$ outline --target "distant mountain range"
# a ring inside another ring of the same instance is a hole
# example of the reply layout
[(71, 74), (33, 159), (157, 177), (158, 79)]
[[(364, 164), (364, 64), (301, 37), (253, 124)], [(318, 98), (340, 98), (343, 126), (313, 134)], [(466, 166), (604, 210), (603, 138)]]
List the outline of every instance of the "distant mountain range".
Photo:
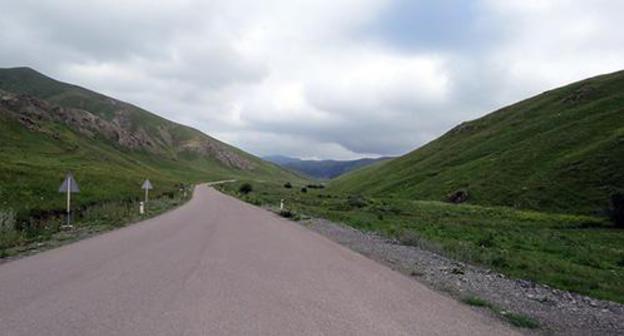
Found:
[(373, 158), (365, 158), (354, 160), (306, 160), (278, 155), (264, 157), (265, 160), (272, 162), (280, 166), (308, 177), (319, 179), (331, 179), (356, 169), (380, 162), (386, 161), (390, 159), (389, 157)]

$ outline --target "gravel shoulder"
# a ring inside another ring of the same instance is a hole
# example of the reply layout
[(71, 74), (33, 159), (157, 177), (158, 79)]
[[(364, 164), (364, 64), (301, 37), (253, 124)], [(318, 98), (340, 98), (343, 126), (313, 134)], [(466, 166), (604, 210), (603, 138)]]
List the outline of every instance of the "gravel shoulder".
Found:
[(624, 305), (612, 302), (595, 299), (524, 280), (512, 279), (490, 270), (459, 262), (420, 247), (401, 245), (397, 242), (374, 234), (362, 232), (346, 225), (334, 223), (323, 219), (312, 218), (300, 221), (298, 223), (351, 249), (407, 275), (432, 288), (447, 293), (451, 296), (460, 299), (475, 297), (485, 300), (502, 311), (502, 315), (509, 313), (520, 314), (530, 317), (540, 322), (540, 328), (526, 332), (531, 334), (558, 335), (624, 335)]

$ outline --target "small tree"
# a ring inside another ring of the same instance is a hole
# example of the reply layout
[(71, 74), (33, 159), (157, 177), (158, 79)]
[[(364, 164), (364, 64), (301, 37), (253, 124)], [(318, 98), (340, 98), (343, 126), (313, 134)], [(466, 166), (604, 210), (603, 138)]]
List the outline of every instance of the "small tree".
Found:
[(613, 218), (616, 226), (622, 228), (624, 228), (624, 193), (618, 193), (613, 195), (612, 195), (611, 199), (613, 208)]
[(241, 185), (239, 189), (239, 192), (243, 194), (248, 194), (253, 191), (253, 188), (251, 184), (249, 183), (245, 183)]
[(284, 184), (284, 188), (290, 189), (291, 187), (292, 189), (292, 184), (289, 182), (287, 182)]
[(307, 193), (307, 189), (308, 188), (304, 187), (302, 188), (301, 189), (302, 194), (303, 193)]

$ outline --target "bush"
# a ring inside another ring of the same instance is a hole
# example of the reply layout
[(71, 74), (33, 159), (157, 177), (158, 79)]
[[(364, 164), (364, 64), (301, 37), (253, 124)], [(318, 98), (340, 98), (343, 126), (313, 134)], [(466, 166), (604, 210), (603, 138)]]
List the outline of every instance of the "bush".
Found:
[(613, 218), (614, 222), (617, 227), (624, 228), (624, 194), (622, 193), (619, 193), (612, 195), (611, 200), (613, 208)]
[(312, 189), (323, 189), (326, 187), (322, 184), (318, 184), (318, 185), (313, 184), (309, 184), (308, 186), (307, 184), (307, 188)]
[(288, 182), (284, 184), (284, 188), (290, 189), (292, 188), (292, 184), (289, 182)]
[(535, 320), (530, 317), (518, 314), (510, 313), (505, 313), (507, 314), (503, 314), (504, 318), (510, 323), (515, 326), (518, 327), (522, 328), (535, 329), (539, 327), (539, 323)]
[(487, 301), (479, 297), (475, 296), (470, 296), (462, 299), (462, 302), (469, 305), (479, 307), (492, 307), (492, 305)]
[(279, 215), (285, 218), (293, 218), (295, 217), (295, 213), (293, 211), (285, 209), (284, 209), (279, 212)]
[(308, 188), (304, 187), (302, 188), (301, 189), (302, 194), (303, 193), (307, 193), (307, 189)]
[(477, 245), (480, 247), (484, 248), (488, 248), (495, 247), (496, 243), (495, 245), (494, 235), (491, 233), (490, 233), (486, 235), (488, 236), (482, 237), (482, 238), (478, 240)]
[(245, 183), (241, 185), (239, 189), (239, 192), (246, 195), (247, 194), (251, 193), (253, 190), (253, 188), (251, 184), (249, 183)]
[(368, 203), (368, 202), (363, 196), (359, 195), (350, 195), (347, 200), (347, 205), (352, 208), (361, 208), (365, 207)]

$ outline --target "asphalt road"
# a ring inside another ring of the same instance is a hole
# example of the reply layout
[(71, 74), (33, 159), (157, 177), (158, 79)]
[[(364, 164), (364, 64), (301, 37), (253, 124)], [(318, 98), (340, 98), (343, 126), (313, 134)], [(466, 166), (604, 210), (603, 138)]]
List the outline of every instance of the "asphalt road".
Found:
[(497, 320), (483, 315), (408, 278), (300, 226), (222, 194), (206, 186), (199, 186), (190, 203), (156, 218), (36, 255), (0, 265), (0, 335), (150, 335), (466, 335), (512, 335), (516, 333)]

